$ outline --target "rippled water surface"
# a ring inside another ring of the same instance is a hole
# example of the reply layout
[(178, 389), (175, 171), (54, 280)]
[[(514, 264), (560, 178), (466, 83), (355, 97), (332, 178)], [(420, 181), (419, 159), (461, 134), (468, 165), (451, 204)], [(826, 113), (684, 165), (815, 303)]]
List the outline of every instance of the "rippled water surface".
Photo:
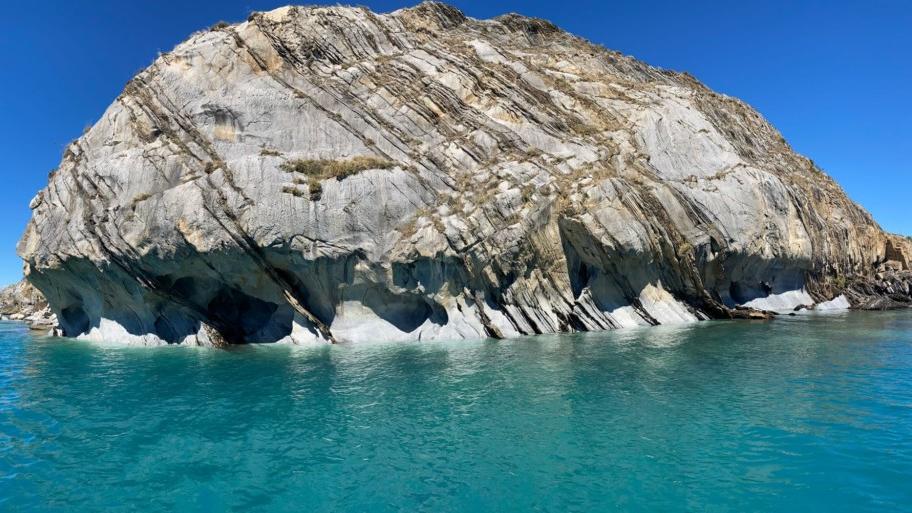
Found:
[(34, 338), (18, 323), (0, 323), (0, 511), (468, 511), (912, 511), (912, 312), (847, 314), (783, 319), (767, 323), (715, 322), (594, 334), (534, 337), (514, 340), (316, 348), (245, 347), (232, 350), (105, 347), (62, 339)]

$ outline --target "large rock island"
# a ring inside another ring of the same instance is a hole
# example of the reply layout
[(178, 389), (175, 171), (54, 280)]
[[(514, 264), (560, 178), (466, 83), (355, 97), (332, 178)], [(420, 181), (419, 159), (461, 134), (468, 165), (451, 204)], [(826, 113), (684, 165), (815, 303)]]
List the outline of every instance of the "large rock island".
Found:
[(61, 163), (31, 204), (33, 216), (19, 245), (28, 280), (44, 294), (65, 336), (143, 344), (184, 343), (215, 345), (266, 342), (306, 343), (498, 337), (764, 315), (798, 308), (889, 307), (909, 303), (909, 240), (887, 234), (810, 160), (794, 153), (779, 133), (744, 102), (711, 91), (689, 75), (657, 69), (564, 32), (548, 22), (512, 14), (478, 21), (445, 4), (426, 3), (385, 15), (350, 7), (285, 7), (198, 33), (137, 75), (93, 127), (67, 147)]

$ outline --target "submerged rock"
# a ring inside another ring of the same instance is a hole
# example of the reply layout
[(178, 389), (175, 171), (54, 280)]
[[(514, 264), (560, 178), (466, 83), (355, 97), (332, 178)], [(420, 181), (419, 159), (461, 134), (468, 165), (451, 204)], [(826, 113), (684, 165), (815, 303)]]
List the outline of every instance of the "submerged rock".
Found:
[[(742, 101), (710, 91), (691, 76), (658, 69), (566, 33), (547, 22), (513, 14), (477, 21), (442, 3), (425, 3), (384, 15), (352, 7), (287, 7), (253, 15), (245, 22), (197, 33), (135, 77), (94, 127), (69, 146), (47, 186), (32, 202), (33, 216), (19, 246), (29, 281), (44, 293), (66, 336), (137, 343), (228, 344), (262, 342), (310, 343), (511, 336), (726, 318), (767, 318), (764, 305), (792, 309), (800, 304), (832, 300), (870, 277), (879, 263), (897, 259), (904, 239), (891, 238), (813, 162), (794, 153), (774, 128)], [(885, 297), (882, 289), (857, 287), (847, 298)]]

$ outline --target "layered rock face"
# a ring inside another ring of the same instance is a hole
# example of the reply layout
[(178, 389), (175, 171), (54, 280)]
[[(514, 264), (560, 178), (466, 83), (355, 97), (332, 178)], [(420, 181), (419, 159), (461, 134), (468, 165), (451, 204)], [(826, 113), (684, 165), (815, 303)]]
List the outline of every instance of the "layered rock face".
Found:
[(429, 3), (383, 15), (360, 8), (284, 8), (252, 15), (248, 21), (195, 34), (134, 78), (94, 127), (67, 148), (62, 163), (32, 202), (33, 217), (19, 246), (31, 282), (45, 294), (66, 335), (119, 342), (221, 344), (269, 342), (299, 343), (500, 337), (757, 315), (738, 306), (785, 309), (833, 300), (888, 261), (888, 235), (811, 161), (794, 153), (775, 129), (743, 102), (712, 92), (689, 75), (663, 71), (567, 34), (546, 21), (513, 15), (477, 21), (444, 4)]

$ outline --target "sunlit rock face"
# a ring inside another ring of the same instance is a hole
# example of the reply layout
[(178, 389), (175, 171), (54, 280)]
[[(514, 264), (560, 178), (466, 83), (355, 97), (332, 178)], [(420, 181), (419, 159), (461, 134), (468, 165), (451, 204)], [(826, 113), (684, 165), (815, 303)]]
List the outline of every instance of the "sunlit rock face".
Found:
[[(886, 260), (887, 238), (874, 221), (809, 160), (794, 153), (775, 129), (742, 101), (712, 92), (690, 76), (658, 69), (563, 32), (546, 21), (513, 15), (477, 21), (444, 4), (429, 3), (383, 15), (348, 7), (287, 7), (253, 15), (245, 22), (197, 33), (135, 77), (93, 128), (68, 147), (60, 165), (32, 203), (33, 217), (19, 246), (31, 282), (45, 294), (66, 335), (139, 344), (308, 343), (467, 338), (604, 329), (746, 315), (733, 307), (768, 297), (811, 304), (837, 298), (849, 282)], [(308, 172), (318, 160), (328, 171)]]
[(0, 289), (0, 320), (9, 320), (26, 322), (34, 330), (46, 334), (56, 334), (57, 319), (49, 307), (46, 300), (40, 292), (27, 281), (23, 279), (19, 282)]

